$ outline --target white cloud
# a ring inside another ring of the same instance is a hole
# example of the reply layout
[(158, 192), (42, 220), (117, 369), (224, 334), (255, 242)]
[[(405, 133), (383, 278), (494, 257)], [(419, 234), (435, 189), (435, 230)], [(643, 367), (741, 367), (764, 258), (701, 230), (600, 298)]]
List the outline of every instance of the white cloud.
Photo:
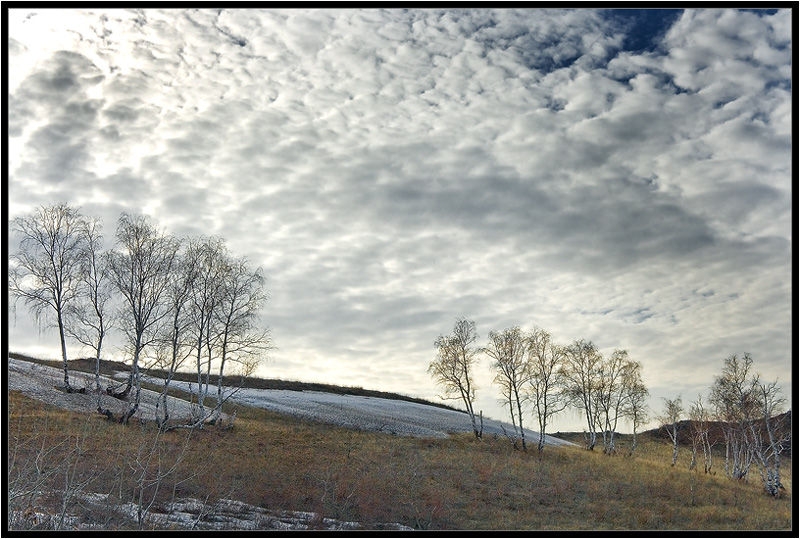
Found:
[[(791, 159), (790, 12), (763, 15), (727, 10), (687, 10), (649, 51), (622, 51), (628, 29), (598, 10), (169, 10), (41, 11), (35, 16), (12, 8), (9, 40), (9, 189), (11, 218), (40, 204), (66, 200), (103, 219), (110, 234), (121, 211), (149, 213), (176, 235), (221, 234), (231, 249), (264, 267), (271, 298), (263, 315), (279, 347), (263, 375), (370, 386), (433, 398), (439, 393), (425, 373), (437, 334), (449, 332), (458, 315), (476, 319), (480, 335), (514, 325), (545, 327), (561, 342), (591, 338), (605, 353), (623, 347), (645, 364), (645, 377), (659, 393), (708, 384), (725, 355), (750, 351), (762, 367), (790, 386)], [(502, 417), (489, 376), (482, 381), (481, 401), (486, 411)], [(10, 345), (28, 348), (39, 340), (20, 328)], [(699, 373), (688, 380), (686, 365)]]

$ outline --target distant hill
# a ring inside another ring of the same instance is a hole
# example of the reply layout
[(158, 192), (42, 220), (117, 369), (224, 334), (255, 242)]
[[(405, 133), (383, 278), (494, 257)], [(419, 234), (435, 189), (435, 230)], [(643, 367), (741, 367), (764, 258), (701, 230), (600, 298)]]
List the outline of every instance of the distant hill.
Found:
[[(691, 437), (694, 422), (690, 420), (683, 420), (678, 423), (678, 441), (680, 445), (691, 446)], [(724, 445), (725, 440), (723, 430), (724, 422), (712, 421), (710, 424), (709, 439), (712, 445)], [(772, 418), (771, 421), (774, 427), (788, 426), (791, 430), (792, 424), (792, 411), (790, 410)], [(661, 438), (669, 440), (669, 435), (664, 427), (658, 427), (644, 432), (656, 438)], [(791, 456), (791, 439), (783, 447), (782, 455)], [(756, 428), (764, 430), (763, 423), (759, 420), (756, 424)], [(766, 433), (764, 433), (764, 439), (766, 439)]]

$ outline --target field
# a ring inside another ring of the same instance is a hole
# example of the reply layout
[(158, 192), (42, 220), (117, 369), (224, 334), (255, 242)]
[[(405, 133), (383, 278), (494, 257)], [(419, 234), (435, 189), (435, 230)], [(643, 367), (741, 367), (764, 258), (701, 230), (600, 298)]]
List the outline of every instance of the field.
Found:
[[(576, 447), (547, 447), (542, 455), (516, 450), (504, 436), (487, 435), (480, 442), (464, 432), (445, 438), (419, 438), (350, 429), (237, 405), (235, 422), (198, 431), (179, 430), (161, 434), (147, 421), (124, 426), (104, 420), (103, 416), (63, 410), (11, 390), (8, 399), (9, 528), (44, 529), (286, 528), (445, 529), (468, 530), (793, 530), (791, 460), (784, 459), (783, 478), (786, 494), (778, 500), (764, 495), (755, 466), (749, 482), (735, 482), (724, 476), (722, 458), (715, 457), (715, 475), (689, 470), (689, 449), (681, 448), (677, 466), (671, 467), (671, 445), (652, 434), (641, 435), (635, 456), (625, 456), (630, 437), (621, 436), (619, 455), (610, 456)], [(559, 433), (561, 437), (581, 444), (581, 433)]]

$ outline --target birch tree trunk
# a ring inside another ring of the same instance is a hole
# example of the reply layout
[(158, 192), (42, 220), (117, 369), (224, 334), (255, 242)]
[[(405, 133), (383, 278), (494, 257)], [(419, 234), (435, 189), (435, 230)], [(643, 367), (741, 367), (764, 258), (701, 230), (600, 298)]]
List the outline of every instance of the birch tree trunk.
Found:
[(672, 439), (673, 437), (673, 449), (672, 462), (672, 466), (675, 466), (677, 461), (678, 453), (678, 444), (677, 429), (674, 429)]

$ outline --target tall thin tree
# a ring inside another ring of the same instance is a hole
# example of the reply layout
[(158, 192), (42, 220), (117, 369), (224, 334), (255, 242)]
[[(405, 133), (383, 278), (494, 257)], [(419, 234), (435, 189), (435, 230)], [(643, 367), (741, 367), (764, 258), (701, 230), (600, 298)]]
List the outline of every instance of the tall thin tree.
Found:
[(660, 421), (668, 434), (673, 445), (672, 466), (676, 465), (678, 455), (679, 439), (679, 431), (678, 427), (683, 411), (684, 411), (681, 397), (679, 396), (674, 399), (664, 399), (663, 412)]
[(750, 377), (753, 361), (751, 356), (746, 353), (740, 358), (734, 354), (725, 359), (721, 374), (715, 378), (711, 388), (710, 402), (714, 408), (717, 419), (721, 421), (725, 442), (725, 474), (735, 479), (743, 479), (747, 477), (754, 458), (753, 448), (748, 423), (758, 416), (758, 402), (755, 384)]
[(199, 271), (199, 260), (196, 250), (192, 249), (190, 241), (188, 247), (176, 256), (173, 270), (169, 275), (170, 283), (165, 293), (165, 300), (169, 307), (168, 323), (163, 324), (161, 336), (158, 340), (159, 365), (166, 371), (163, 387), (157, 405), (157, 412), (156, 419), (162, 430), (166, 429), (170, 418), (168, 394), (170, 385), (177, 371), (192, 351), (188, 336), (191, 319), (189, 315), (191, 304), (191, 298)]
[(71, 338), (92, 350), (95, 358), (95, 385), (97, 392), (101, 391), (100, 376), (100, 365), (104, 343), (115, 322), (112, 306), (113, 296), (113, 285), (110, 279), (110, 270), (108, 257), (102, 248), (103, 241), (102, 224), (98, 218), (87, 218), (85, 222), (85, 239), (81, 259), (81, 278), (79, 284), (79, 294), (77, 300), (68, 306), (66, 313), (68, 321), (66, 325), (67, 333)]
[(603, 420), (604, 453), (611, 454), (616, 453), (616, 431), (620, 419), (630, 417), (631, 411), (630, 407), (631, 401), (635, 394), (642, 391), (643, 385), (641, 374), (642, 367), (641, 363), (631, 360), (626, 350), (616, 349), (603, 364), (602, 377), (599, 405)]
[(571, 403), (583, 412), (588, 430), (587, 435), (587, 449), (593, 450), (596, 444), (600, 416), (598, 399), (599, 401), (602, 379), (602, 366), (603, 358), (597, 348), (592, 342), (582, 339), (575, 341), (566, 348), (565, 365), (563, 371), (567, 385), (567, 392)]
[(703, 454), (704, 473), (710, 473), (712, 468), (712, 457), (710, 437), (711, 426), (710, 419), (710, 413), (706, 405), (703, 401), (702, 395), (698, 395), (697, 399), (690, 403), (689, 416), (691, 423), (692, 460), (690, 468), (697, 466), (697, 452), (698, 447), (702, 450)]
[(760, 443), (754, 446), (758, 464), (766, 492), (771, 496), (778, 497), (785, 488), (781, 481), (781, 460), (780, 456), (783, 451), (784, 444), (791, 441), (791, 426), (786, 424), (786, 415), (782, 418), (776, 417), (781, 410), (786, 399), (781, 395), (781, 390), (777, 380), (767, 383), (762, 382), (756, 378), (754, 385), (760, 418), (754, 418), (750, 425), (754, 440), (761, 440), (758, 434), (761, 430), (759, 419), (763, 420), (763, 429), (767, 435), (766, 443)]
[(141, 390), (139, 366), (142, 351), (158, 337), (158, 325), (169, 313), (169, 305), (162, 300), (170, 285), (170, 277), (179, 247), (179, 242), (173, 237), (162, 231), (146, 217), (122, 214), (119, 219), (117, 231), (118, 249), (112, 252), (111, 260), (112, 280), (123, 297), (129, 319), (125, 327), (133, 357), (131, 370), (125, 390), (116, 396), (127, 395), (135, 385), (135, 400), (119, 421), (126, 424), (139, 408)]
[(637, 446), (637, 435), (639, 427), (646, 423), (649, 417), (649, 408), (647, 404), (647, 399), (649, 396), (649, 391), (639, 376), (639, 381), (635, 381), (631, 386), (631, 395), (628, 403), (626, 416), (630, 419), (632, 427), (632, 443), (628, 456), (633, 456)]
[(268, 330), (259, 328), (257, 324), (260, 311), (268, 298), (264, 288), (265, 279), (260, 268), (253, 270), (246, 258), (227, 258), (223, 275), (223, 285), (215, 314), (216, 324), (219, 329), (218, 345), (219, 351), (219, 365), (217, 385), (217, 401), (211, 417), (212, 424), (219, 419), (225, 399), (223, 392), (223, 381), (228, 363), (236, 362), (245, 368), (244, 373), (258, 366), (255, 360), (272, 347)]
[(47, 316), (52, 311), (55, 315), (60, 342), (64, 376), (64, 389), (70, 392), (74, 390), (70, 384), (66, 340), (67, 333), (65, 315), (66, 311), (75, 300), (79, 292), (82, 267), (81, 262), (86, 240), (85, 229), (85, 220), (77, 209), (62, 203), (54, 205), (38, 207), (31, 215), (14, 219), (13, 228), (21, 237), (18, 251), (10, 256), (11, 266), (9, 273), (9, 290), (14, 299), (23, 301), (38, 320), (43, 315)]
[(209, 389), (209, 382), (213, 359), (213, 355), (219, 333), (216, 316), (217, 308), (222, 294), (226, 264), (225, 260), (229, 256), (223, 239), (216, 237), (190, 240), (190, 248), (198, 259), (198, 273), (192, 295), (191, 322), (190, 331), (194, 341), (193, 348), (197, 378), (198, 391), (197, 400), (198, 412), (194, 422), (203, 421), (206, 416), (204, 401)]
[(445, 392), (445, 398), (460, 398), (464, 404), (472, 425), (474, 436), (479, 440), (482, 436), (482, 425), (479, 429), (474, 407), (476, 388), (473, 378), (473, 368), (477, 361), (479, 349), (473, 345), (478, 338), (474, 321), (458, 318), (455, 323), (452, 335), (446, 336), (440, 335), (435, 342), (437, 350), (437, 357), (429, 366), (428, 371), (437, 383), (443, 387)]
[(565, 409), (567, 405), (566, 390), (566, 381), (563, 368), (566, 355), (565, 347), (552, 342), (550, 333), (540, 328), (536, 327), (526, 337), (526, 346), (528, 377), (528, 393), (538, 420), (539, 428), (539, 436), (538, 449), (540, 453), (544, 450), (547, 426), (551, 418)]
[(523, 421), (523, 406), (527, 397), (524, 388), (529, 376), (529, 372), (526, 361), (526, 347), (525, 336), (520, 327), (516, 326), (499, 332), (490, 331), (488, 344), (483, 350), (492, 359), (491, 367), (495, 373), (494, 381), (499, 385), (509, 407), (512, 423), (516, 432), (518, 423), (520, 437), (523, 450), (527, 450)]

